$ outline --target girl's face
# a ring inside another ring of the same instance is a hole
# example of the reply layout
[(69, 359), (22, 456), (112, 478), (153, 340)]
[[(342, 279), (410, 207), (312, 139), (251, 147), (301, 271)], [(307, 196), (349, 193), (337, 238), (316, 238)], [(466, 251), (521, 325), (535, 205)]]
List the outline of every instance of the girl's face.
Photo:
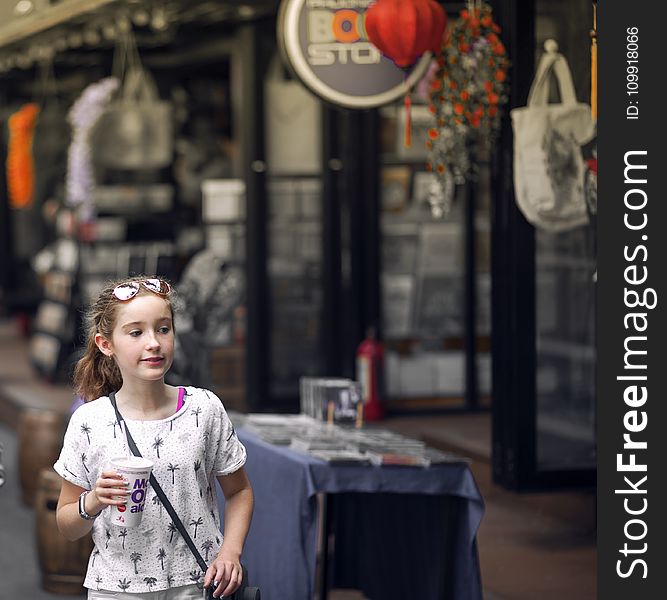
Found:
[(121, 372), (124, 382), (132, 379), (144, 381), (153, 381), (162, 380), (172, 364), (174, 348), (174, 334), (172, 316), (170, 307), (164, 299), (154, 294), (140, 294), (126, 303), (121, 303), (117, 310), (116, 321), (109, 346)]

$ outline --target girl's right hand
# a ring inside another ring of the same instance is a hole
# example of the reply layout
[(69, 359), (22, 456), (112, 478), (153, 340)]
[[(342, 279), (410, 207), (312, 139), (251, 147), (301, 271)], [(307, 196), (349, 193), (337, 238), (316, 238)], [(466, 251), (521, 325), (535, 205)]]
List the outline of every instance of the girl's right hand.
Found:
[(92, 498), (98, 506), (94, 507), (100, 509), (93, 512), (98, 512), (111, 505), (122, 505), (127, 503), (127, 497), (130, 493), (129, 486), (129, 482), (121, 475), (112, 469), (107, 471), (103, 471), (97, 480), (91, 494)]

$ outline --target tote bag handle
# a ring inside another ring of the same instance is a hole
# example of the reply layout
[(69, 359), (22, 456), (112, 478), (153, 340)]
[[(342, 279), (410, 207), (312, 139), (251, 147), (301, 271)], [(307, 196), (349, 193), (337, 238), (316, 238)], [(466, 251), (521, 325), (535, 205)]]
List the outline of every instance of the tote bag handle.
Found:
[(561, 103), (565, 105), (575, 105), (577, 101), (572, 76), (567, 61), (563, 55), (558, 52), (558, 44), (553, 40), (546, 40), (545, 45), (545, 51), (540, 60), (537, 71), (530, 90), (527, 105), (534, 107), (547, 105), (549, 86), (549, 75), (553, 72), (556, 77), (560, 92)]

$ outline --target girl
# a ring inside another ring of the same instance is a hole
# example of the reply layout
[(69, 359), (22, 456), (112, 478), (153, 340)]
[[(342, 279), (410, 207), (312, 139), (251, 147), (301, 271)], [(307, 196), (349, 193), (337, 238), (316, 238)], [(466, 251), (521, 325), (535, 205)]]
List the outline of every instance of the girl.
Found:
[[(240, 558), (250, 523), (254, 497), (243, 467), (247, 456), (219, 399), (212, 392), (194, 387), (176, 388), (165, 383), (164, 378), (172, 363), (174, 347), (174, 293), (167, 282), (157, 278), (134, 277), (107, 286), (87, 312), (87, 347), (74, 372), (75, 389), (87, 401), (71, 416), (60, 457), (53, 467), (64, 478), (57, 508), (58, 528), (70, 541), (92, 532), (94, 545), (84, 583), (90, 599), (118, 598), (127, 600), (160, 599), (177, 600), (202, 597), (202, 587), (213, 586), (213, 597), (229, 596), (240, 586), (242, 578)], [(209, 567), (204, 574), (153, 490), (149, 490), (141, 523), (132, 529), (111, 525), (109, 506), (124, 504), (129, 493), (122, 476), (108, 468), (109, 458), (128, 454), (125, 423), (142, 455), (154, 462), (153, 473)], [(213, 477), (217, 477), (225, 497), (224, 538), (220, 533), (220, 521)], [(110, 397), (113, 391), (124, 425), (119, 424)]]

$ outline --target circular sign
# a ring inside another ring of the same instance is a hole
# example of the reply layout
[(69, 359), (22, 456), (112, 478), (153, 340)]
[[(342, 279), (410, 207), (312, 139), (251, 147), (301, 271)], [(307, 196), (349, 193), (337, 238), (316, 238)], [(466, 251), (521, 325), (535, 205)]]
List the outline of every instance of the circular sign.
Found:
[(327, 101), (349, 108), (365, 109), (384, 105), (406, 95), (426, 72), (432, 56), (430, 52), (425, 53), (414, 66), (402, 70), (386, 57), (368, 40), (365, 29), (365, 12), (374, 0), (282, 0), (278, 20), (278, 41), (286, 61), (300, 80), (313, 92)]

